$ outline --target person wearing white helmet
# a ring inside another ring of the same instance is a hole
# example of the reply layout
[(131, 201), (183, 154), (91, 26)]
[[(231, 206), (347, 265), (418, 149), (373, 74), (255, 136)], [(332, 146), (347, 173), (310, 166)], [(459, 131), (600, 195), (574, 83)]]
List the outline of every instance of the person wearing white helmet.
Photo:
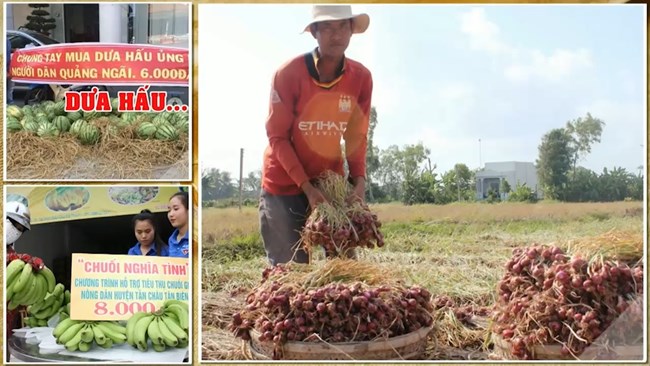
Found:
[(5, 236), (8, 253), (10, 251), (14, 251), (14, 244), (22, 235), (26, 231), (31, 230), (31, 217), (29, 209), (25, 204), (16, 201), (6, 202)]
[[(7, 251), (7, 255), (15, 253), (14, 244), (22, 235), (26, 231), (31, 230), (31, 217), (29, 209), (23, 202), (11, 201), (5, 204), (6, 217), (4, 226)], [(21, 327), (21, 318), (20, 313), (22, 306), (12, 310), (7, 310), (5, 322), (7, 330), (7, 340), (13, 334), (12, 330), (17, 329)], [(5, 359), (9, 362), (11, 355), (8, 346)]]

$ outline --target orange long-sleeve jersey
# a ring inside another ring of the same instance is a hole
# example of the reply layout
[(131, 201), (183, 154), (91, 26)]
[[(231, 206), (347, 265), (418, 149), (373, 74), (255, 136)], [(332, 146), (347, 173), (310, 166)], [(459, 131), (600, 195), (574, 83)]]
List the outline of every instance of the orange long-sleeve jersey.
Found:
[(289, 195), (302, 193), (301, 185), (328, 170), (343, 174), (344, 158), (341, 149), (341, 139), (345, 140), (345, 155), (348, 165), (350, 178), (366, 177), (366, 159), (367, 137), (373, 84), (371, 74), (368, 69), (358, 62), (345, 58), (339, 70), (341, 76), (329, 83), (320, 83), (316, 67), (317, 55), (315, 51), (297, 57), (286, 63), (277, 70), (273, 79), (269, 113), (266, 123), (266, 128), (269, 144), (265, 151), (262, 175), (262, 188), (269, 193), (277, 195)]

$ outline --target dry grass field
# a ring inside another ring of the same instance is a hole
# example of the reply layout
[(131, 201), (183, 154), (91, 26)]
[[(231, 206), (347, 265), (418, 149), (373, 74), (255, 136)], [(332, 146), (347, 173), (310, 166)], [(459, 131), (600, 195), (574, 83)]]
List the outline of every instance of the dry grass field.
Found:
[[(371, 206), (384, 224), (381, 229), (385, 236), (386, 247), (360, 252), (359, 260), (369, 261), (390, 267), (409, 283), (424, 286), (435, 295), (448, 295), (457, 305), (490, 306), (493, 302), (496, 284), (504, 273), (503, 264), (510, 258), (513, 248), (537, 243), (544, 244), (554, 243), (565, 247), (574, 239), (597, 236), (612, 231), (639, 235), (643, 233), (644, 210), (642, 202), (617, 202), (613, 203), (524, 203), (427, 205), (405, 206), (398, 204), (387, 204)], [(267, 263), (259, 234), (256, 208), (204, 209), (202, 221), (203, 360), (232, 360), (245, 358), (241, 345), (226, 329), (231, 314), (243, 306), (245, 295), (260, 282), (262, 271)], [(446, 316), (446, 325), (432, 334), (432, 348), (427, 354), (427, 359), (485, 359), (490, 352), (484, 341), (488, 333), (478, 324), (474, 327), (463, 326), (451, 313)]]

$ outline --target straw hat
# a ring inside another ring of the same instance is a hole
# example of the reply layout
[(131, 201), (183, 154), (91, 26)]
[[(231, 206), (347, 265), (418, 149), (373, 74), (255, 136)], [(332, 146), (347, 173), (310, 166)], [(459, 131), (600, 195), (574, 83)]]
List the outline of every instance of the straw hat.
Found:
[(303, 32), (310, 32), (310, 26), (315, 23), (325, 21), (332, 21), (348, 19), (353, 19), (353, 28), (352, 32), (356, 34), (363, 33), (367, 30), (370, 20), (368, 15), (364, 13), (358, 14), (353, 14), (350, 5), (314, 5), (312, 9), (312, 20), (305, 28)]

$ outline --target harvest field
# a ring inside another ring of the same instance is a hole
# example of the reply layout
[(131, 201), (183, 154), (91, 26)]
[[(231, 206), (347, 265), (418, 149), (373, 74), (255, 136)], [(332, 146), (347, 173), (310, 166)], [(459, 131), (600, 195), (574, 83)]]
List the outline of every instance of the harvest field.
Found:
[[(386, 245), (382, 248), (358, 250), (360, 260), (379, 264), (396, 272), (410, 285), (419, 285), (430, 291), (435, 302), (450, 300), (447, 307), (441, 307), (435, 318), (437, 326), (429, 338), (426, 359), (486, 359), (493, 358), (485, 314), (497, 298), (497, 284), (505, 272), (505, 264), (512, 257), (514, 248), (553, 243), (566, 250), (571, 240), (600, 236), (608, 232), (641, 238), (643, 234), (644, 212), (642, 202), (587, 203), (559, 203), (549, 202), (536, 204), (514, 203), (486, 204), (479, 203), (405, 206), (398, 204), (371, 205), (371, 210), (379, 216)], [(257, 208), (245, 207), (240, 211), (236, 208), (221, 209), (209, 208), (203, 210), (202, 241), (202, 359), (207, 360), (240, 360), (246, 358), (241, 340), (227, 330), (234, 313), (244, 308), (246, 295), (261, 282), (262, 272), (267, 264), (263, 247), (258, 231)]]

